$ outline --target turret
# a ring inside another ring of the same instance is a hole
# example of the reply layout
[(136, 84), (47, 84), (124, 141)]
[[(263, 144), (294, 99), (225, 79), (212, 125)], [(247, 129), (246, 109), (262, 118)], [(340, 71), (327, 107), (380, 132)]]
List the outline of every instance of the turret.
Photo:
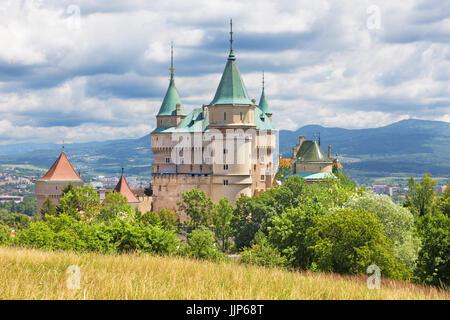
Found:
[(170, 72), (170, 83), (163, 101), (158, 113), (156, 117), (157, 119), (157, 127), (171, 127), (176, 126), (184, 119), (186, 115), (177, 90), (175, 84), (174, 76), (173, 57), (173, 43), (171, 46), (171, 67), (169, 68)]

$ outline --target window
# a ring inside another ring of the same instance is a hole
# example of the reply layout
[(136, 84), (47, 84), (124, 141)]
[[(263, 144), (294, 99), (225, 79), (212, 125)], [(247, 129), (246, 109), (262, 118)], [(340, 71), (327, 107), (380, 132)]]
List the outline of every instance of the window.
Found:
[(240, 119), (242, 122), (243, 119), (243, 115), (241, 111), (240, 113)]
[(167, 158), (165, 159), (166, 163), (170, 163), (170, 158)]
[(256, 171), (256, 163), (254, 166), (254, 171)]
[(261, 175), (261, 181), (264, 181), (265, 180), (265, 176), (263, 175)]
[(159, 171), (159, 165), (157, 165), (157, 171)]
[(161, 185), (159, 185), (159, 191), (161, 191)]
[(228, 185), (228, 180), (223, 180), (223, 185), (226, 185), (224, 186)]
[(228, 164), (224, 164), (223, 167), (224, 170), (228, 170)]
[(225, 147), (223, 150), (224, 155), (225, 154), (229, 153), (228, 152), (228, 151)]
[(224, 112), (224, 120), (226, 120), (226, 112)]
[(191, 163), (190, 167), (190, 171), (194, 170), (193, 169), (193, 165)]
[(202, 167), (203, 168), (201, 164), (200, 166), (200, 171), (202, 171)]

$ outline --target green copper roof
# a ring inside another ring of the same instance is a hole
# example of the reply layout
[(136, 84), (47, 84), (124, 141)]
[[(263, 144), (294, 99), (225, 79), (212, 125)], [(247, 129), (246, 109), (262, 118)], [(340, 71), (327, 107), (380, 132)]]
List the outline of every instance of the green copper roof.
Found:
[(238, 68), (236, 63), (236, 59), (232, 51), (230, 54), (221, 79), (214, 98), (210, 104), (211, 106), (218, 105), (253, 105), (249, 97)]
[(180, 109), (181, 115), (185, 115), (184, 109), (182, 104), (174, 82), (173, 76), (171, 76), (170, 83), (163, 101), (157, 116), (167, 116), (176, 115), (176, 105), (180, 103)]
[(265, 113), (270, 113), (269, 110), (268, 104), (265, 97), (264, 88), (263, 88), (261, 96), (259, 103), (259, 108)]
[[(297, 163), (302, 162), (327, 162), (331, 163), (331, 160), (325, 155), (316, 141), (305, 141), (300, 148), (298, 153), (297, 154)], [(307, 143), (308, 144), (303, 147), (305, 148), (302, 148), (305, 143)]]
[(202, 132), (206, 131), (209, 124), (209, 111), (210, 110), (206, 109), (206, 115), (204, 119), (203, 117), (202, 108), (196, 108), (191, 112), (175, 127), (159, 127), (155, 129), (152, 133), (172, 133), (176, 132), (180, 133), (184, 132), (188, 133), (189, 132)]
[(337, 179), (337, 177), (332, 173), (323, 172), (320, 172), (316, 173), (294, 173), (296, 174), (290, 173), (288, 174), (283, 177), (282, 180), (286, 179), (287, 177), (295, 175), (303, 178), (306, 180), (316, 180), (333, 179)]
[(257, 108), (255, 108), (255, 113), (254, 117), (256, 128), (256, 129), (261, 130), (274, 130), (272, 123), (272, 122), (268, 117), (261, 109)]

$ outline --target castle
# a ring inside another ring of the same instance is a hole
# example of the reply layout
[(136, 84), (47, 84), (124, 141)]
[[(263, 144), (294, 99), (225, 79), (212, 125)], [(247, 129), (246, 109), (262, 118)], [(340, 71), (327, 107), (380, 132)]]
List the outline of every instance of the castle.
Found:
[[(291, 172), (287, 175), (300, 175), (309, 183), (335, 177), (331, 174), (333, 166), (339, 164), (331, 157), (329, 148), (327, 157), (320, 148), (320, 141), (308, 140), (303, 136), (299, 137), (299, 141), (292, 151), (292, 158), (282, 160), (277, 151), (277, 133), (272, 124), (272, 114), (269, 109), (264, 90), (264, 75), (261, 95), (258, 105), (254, 99), (250, 99), (238, 68), (233, 49), (233, 36), (232, 25), (230, 21), (230, 50), (222, 76), (212, 101), (186, 114), (175, 84), (173, 61), (173, 45), (171, 53), (170, 82), (156, 119), (156, 127), (151, 133), (151, 147), (154, 157), (152, 168), (152, 198), (149, 193), (130, 189), (123, 174), (115, 189), (127, 198), (128, 203), (144, 212), (152, 210), (158, 213), (164, 208), (178, 212), (182, 220), (186, 218), (178, 209), (178, 203), (182, 198), (182, 193), (195, 188), (203, 190), (216, 204), (221, 198), (227, 198), (233, 205), (242, 194), (252, 196), (267, 190), (276, 184), (275, 177), (280, 159), (291, 165)], [(48, 197), (57, 205), (65, 185), (72, 183), (75, 187), (85, 185), (80, 176), (75, 171), (63, 151), (51, 168), (35, 185), (39, 216), (43, 202)], [(107, 194), (99, 192), (101, 202)]]
[(272, 115), (268, 107), (263, 87), (259, 103), (250, 99), (238, 68), (233, 50), (233, 40), (232, 23), (231, 27), (230, 50), (224, 70), (213, 100), (208, 104), (195, 109), (187, 115), (184, 108), (175, 85), (172, 49), (172, 61), (169, 86), (156, 118), (157, 127), (151, 134), (151, 146), (154, 157), (152, 168), (153, 200), (153, 210), (159, 212), (163, 207), (177, 212), (177, 202), (182, 199), (182, 193), (193, 188), (202, 189), (215, 203), (221, 198), (227, 198), (233, 203), (243, 194), (251, 196), (268, 189), (273, 185), (278, 157), (276, 153), (276, 131), (272, 124)]

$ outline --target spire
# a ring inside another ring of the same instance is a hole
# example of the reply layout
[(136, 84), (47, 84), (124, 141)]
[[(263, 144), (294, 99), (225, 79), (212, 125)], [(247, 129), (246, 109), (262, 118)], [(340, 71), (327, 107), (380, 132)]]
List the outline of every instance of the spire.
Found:
[(173, 81), (174, 81), (174, 71), (175, 69), (173, 63), (173, 42), (171, 42), (171, 67), (169, 68), (170, 72), (170, 80)]
[(130, 188), (126, 180), (123, 171), (124, 171), (122, 167), (122, 169), (122, 174), (120, 179), (114, 190), (115, 191), (120, 193), (127, 198), (127, 202), (130, 203), (136, 203), (140, 202), (133, 193)]
[(57, 160), (56, 160), (48, 171), (40, 180), (53, 181), (81, 181), (81, 178), (77, 174), (73, 168), (64, 151), (62, 151), (60, 155)]
[(249, 97), (236, 62), (233, 50), (233, 41), (232, 20), (230, 20), (230, 53), (218, 87), (214, 98), (210, 104), (211, 106), (218, 105), (253, 105)]
[(266, 114), (270, 114), (268, 104), (266, 100), (264, 89), (265, 89), (264, 71), (263, 70), (262, 79), (262, 92), (261, 97), (259, 103), (259, 108)]
[(171, 67), (169, 68), (170, 72), (170, 83), (163, 101), (158, 113), (157, 116), (167, 116), (176, 115), (176, 105), (179, 104), (180, 106), (181, 115), (186, 115), (183, 107), (177, 90), (175, 85), (174, 76), (174, 71), (175, 69), (173, 65), (173, 41), (171, 44)]
[(233, 55), (234, 57), (233, 52), (233, 36), (232, 23), (232, 19), (230, 19), (230, 54), (228, 55), (232, 56)]

